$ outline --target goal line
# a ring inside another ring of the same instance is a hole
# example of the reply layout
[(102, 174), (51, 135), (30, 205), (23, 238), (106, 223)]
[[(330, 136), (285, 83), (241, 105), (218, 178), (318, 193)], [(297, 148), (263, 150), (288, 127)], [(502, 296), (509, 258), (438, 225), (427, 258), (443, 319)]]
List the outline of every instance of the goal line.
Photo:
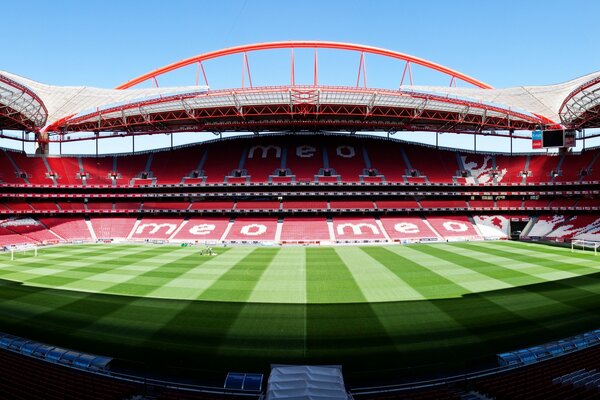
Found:
[(600, 242), (594, 241), (585, 240), (581, 239), (576, 239), (578, 240), (573, 240), (571, 243), (571, 249), (573, 253), (575, 249), (576, 248), (580, 248), (583, 250), (588, 249), (592, 249), (594, 250), (594, 254), (597, 255), (597, 251), (600, 246)]
[(11, 247), (10, 250), (11, 257), (11, 261), (14, 261), (16, 255), (24, 254), (25, 255), (37, 257), (38, 255), (38, 249), (37, 245), (33, 245), (29, 246), (25, 246)]

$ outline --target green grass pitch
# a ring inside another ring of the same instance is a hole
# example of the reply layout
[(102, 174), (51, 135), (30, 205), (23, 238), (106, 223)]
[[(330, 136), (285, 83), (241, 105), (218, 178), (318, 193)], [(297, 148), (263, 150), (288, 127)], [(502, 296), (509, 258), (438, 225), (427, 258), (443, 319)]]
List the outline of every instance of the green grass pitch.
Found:
[(40, 248), (38, 257), (17, 254), (13, 262), (8, 254), (0, 255), (0, 331), (70, 348), (146, 363), (146, 368), (179, 367), (197, 371), (266, 370), (270, 363), (342, 363), (349, 379), (378, 376), (384, 372), (398, 377), (492, 365), (496, 353), (557, 339), (600, 327), (600, 258), (588, 252), (571, 253), (570, 249), (512, 242), (467, 242), (429, 245), (391, 246), (291, 247), (276, 248), (244, 247), (216, 248), (217, 256), (201, 256), (198, 248), (148, 245), (80, 245)]

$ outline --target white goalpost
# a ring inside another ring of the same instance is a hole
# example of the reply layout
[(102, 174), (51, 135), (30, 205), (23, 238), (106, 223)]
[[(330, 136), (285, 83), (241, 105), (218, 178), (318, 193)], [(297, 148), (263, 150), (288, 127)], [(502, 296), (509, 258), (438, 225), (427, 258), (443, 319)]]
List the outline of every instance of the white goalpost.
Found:
[(37, 245), (32, 245), (30, 246), (25, 246), (13, 247), (10, 249), (11, 257), (11, 261), (14, 261), (15, 257), (15, 254), (34, 255), (32, 256), (37, 257), (38, 253), (38, 249)]
[(585, 240), (581, 239), (576, 239), (578, 240), (573, 240), (571, 243), (571, 251), (574, 252), (575, 248), (581, 248), (582, 250), (589, 249), (593, 249), (594, 251), (594, 255), (597, 255), (597, 251), (600, 246), (600, 242), (594, 241)]

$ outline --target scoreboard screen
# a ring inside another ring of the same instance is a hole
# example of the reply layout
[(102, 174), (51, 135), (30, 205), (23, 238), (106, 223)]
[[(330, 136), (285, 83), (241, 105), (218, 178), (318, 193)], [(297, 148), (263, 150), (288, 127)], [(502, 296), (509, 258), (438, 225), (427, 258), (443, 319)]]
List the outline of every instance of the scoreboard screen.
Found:
[(545, 148), (559, 147), (563, 147), (564, 141), (564, 130), (544, 130), (542, 136), (542, 146)]

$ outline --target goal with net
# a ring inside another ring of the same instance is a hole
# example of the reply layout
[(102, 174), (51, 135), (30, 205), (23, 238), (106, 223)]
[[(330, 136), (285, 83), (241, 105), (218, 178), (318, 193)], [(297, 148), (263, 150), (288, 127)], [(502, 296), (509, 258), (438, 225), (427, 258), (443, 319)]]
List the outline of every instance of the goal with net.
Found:
[(571, 243), (571, 248), (572, 252), (576, 249), (583, 249), (581, 250), (593, 249), (595, 255), (597, 255), (597, 251), (600, 246), (600, 242), (596, 241), (592, 241), (580, 239), (576, 239), (578, 240), (573, 240)]
[(38, 255), (38, 247), (35, 245), (31, 245), (29, 246), (20, 246), (12, 247), (10, 248), (11, 260), (12, 261), (20, 257), (29, 257), (34, 256), (34, 257)]

